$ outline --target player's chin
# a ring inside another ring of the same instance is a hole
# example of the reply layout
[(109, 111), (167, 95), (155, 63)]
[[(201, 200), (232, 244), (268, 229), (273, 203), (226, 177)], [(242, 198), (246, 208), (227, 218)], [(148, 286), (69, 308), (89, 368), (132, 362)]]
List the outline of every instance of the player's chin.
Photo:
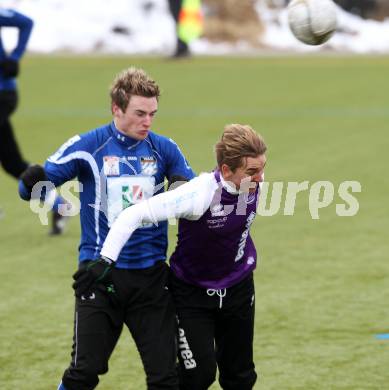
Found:
[(149, 131), (147, 130), (142, 130), (137, 132), (137, 138), (138, 140), (142, 140), (146, 138), (147, 138), (147, 137), (149, 133)]

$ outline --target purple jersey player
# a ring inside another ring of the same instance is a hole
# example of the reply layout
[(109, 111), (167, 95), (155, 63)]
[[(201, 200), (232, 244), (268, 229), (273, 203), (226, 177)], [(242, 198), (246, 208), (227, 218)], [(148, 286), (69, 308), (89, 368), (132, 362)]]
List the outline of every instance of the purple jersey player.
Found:
[(170, 289), (176, 305), (178, 324), (178, 354), (180, 365), (181, 389), (206, 390), (215, 380), (217, 365), (220, 373), (219, 381), (222, 389), (252, 389), (257, 377), (253, 360), (254, 304), (254, 285), (252, 273), (256, 265), (257, 253), (249, 231), (256, 214), (257, 204), (266, 161), (266, 146), (262, 138), (248, 125), (231, 124), (225, 127), (221, 140), (216, 145), (217, 169), (211, 173), (205, 173), (172, 191), (155, 196), (123, 211), (111, 228), (101, 252), (102, 257), (116, 261), (122, 248), (135, 230), (143, 223), (155, 223), (172, 218), (179, 218), (178, 243), (170, 259), (171, 271)]

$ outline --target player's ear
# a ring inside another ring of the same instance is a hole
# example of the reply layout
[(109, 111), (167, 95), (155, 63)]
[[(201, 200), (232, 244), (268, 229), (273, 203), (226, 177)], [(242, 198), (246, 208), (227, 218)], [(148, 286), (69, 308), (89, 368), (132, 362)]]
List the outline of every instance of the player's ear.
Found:
[(224, 179), (228, 179), (233, 173), (233, 172), (227, 164), (222, 164), (220, 169), (223, 177)]
[(112, 103), (111, 108), (112, 113), (114, 116), (118, 116), (123, 113), (121, 109), (116, 103)]

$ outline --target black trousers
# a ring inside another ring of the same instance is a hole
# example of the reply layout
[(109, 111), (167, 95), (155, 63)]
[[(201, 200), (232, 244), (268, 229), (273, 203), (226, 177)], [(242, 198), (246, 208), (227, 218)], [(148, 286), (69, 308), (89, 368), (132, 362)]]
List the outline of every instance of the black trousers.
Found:
[(23, 158), (20, 151), (13, 133), (13, 129), (10, 120), (10, 116), (17, 109), (18, 97), (16, 91), (0, 91), (0, 162), (6, 172), (17, 179), (28, 166), (28, 163)]
[(173, 295), (178, 318), (178, 347), (180, 390), (205, 390), (214, 382), (216, 375), (216, 366), (219, 370), (219, 383), (222, 388), (227, 390), (247, 390), (252, 389), (257, 377), (253, 360), (253, 341), (255, 308), (254, 301), (254, 286), (252, 274), (241, 282), (227, 289), (219, 290), (209, 290), (190, 285), (178, 279), (171, 273), (169, 287)]
[(181, 9), (182, 5), (182, 0), (169, 0), (169, 5), (170, 11), (176, 23), (178, 22), (179, 13)]
[(176, 327), (175, 312), (170, 293), (166, 286), (168, 281), (169, 267), (163, 262), (158, 262), (155, 266), (145, 269), (133, 270), (113, 269), (113, 280), (116, 292), (114, 302), (103, 288), (98, 288), (81, 298), (76, 298), (72, 355), (71, 364), (64, 374), (62, 381), (67, 390), (90, 390), (95, 388), (99, 381), (98, 376), (108, 371), (108, 360), (118, 340), (124, 323), (128, 327), (139, 351), (146, 374), (147, 389), (178, 389), (178, 381), (176, 365), (176, 346), (175, 331)]

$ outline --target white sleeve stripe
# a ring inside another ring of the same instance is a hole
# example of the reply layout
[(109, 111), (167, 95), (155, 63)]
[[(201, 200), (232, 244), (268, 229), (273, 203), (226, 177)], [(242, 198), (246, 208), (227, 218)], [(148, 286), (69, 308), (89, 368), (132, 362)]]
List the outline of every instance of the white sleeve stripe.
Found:
[(95, 228), (96, 238), (95, 255), (97, 257), (100, 245), (99, 228), (99, 214), (101, 202), (101, 198), (100, 193), (101, 185), (100, 176), (97, 163), (93, 157), (89, 152), (81, 151), (76, 151), (62, 158), (60, 158), (50, 162), (54, 164), (64, 164), (72, 160), (78, 159), (83, 160), (88, 162), (92, 170), (95, 182), (95, 197), (94, 210)]

